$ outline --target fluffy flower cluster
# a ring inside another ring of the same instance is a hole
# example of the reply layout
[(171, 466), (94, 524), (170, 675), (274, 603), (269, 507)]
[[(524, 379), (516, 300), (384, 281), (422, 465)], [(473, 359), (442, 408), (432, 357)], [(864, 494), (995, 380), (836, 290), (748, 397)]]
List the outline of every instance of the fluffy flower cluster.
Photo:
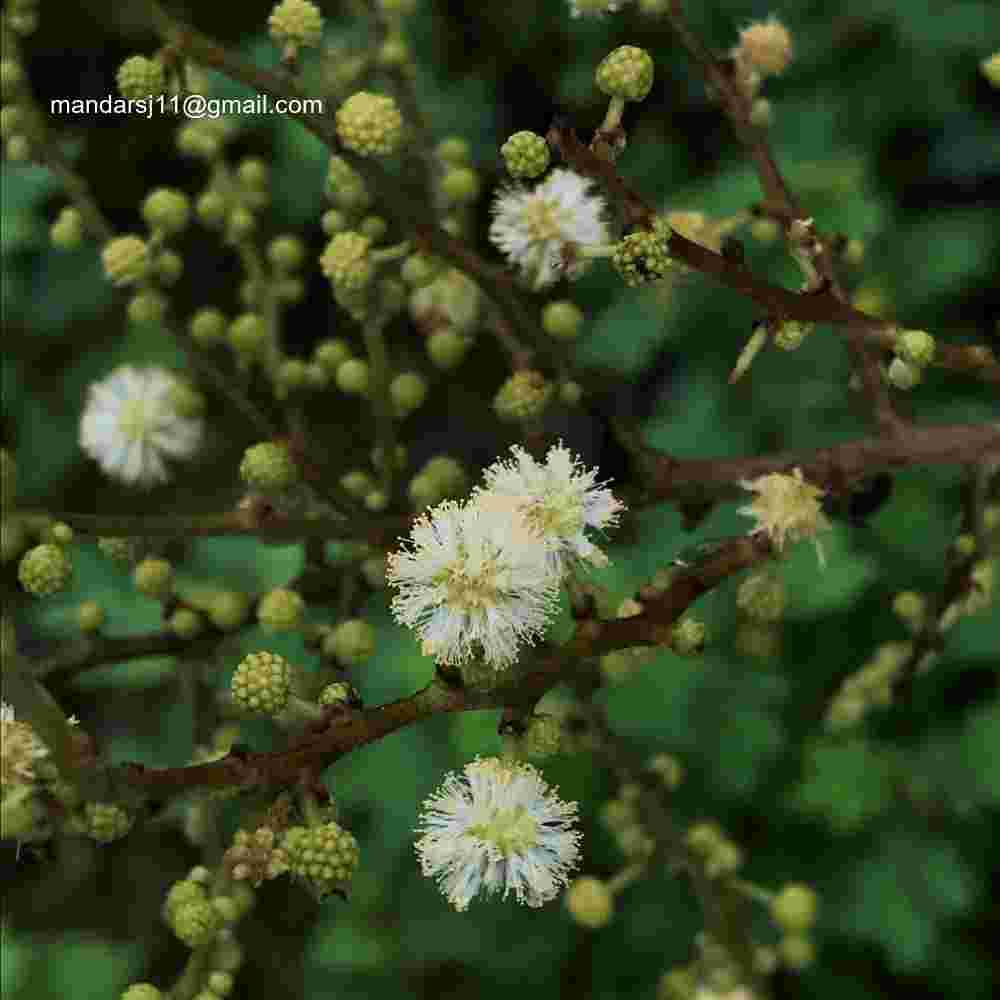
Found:
[(797, 541), (813, 537), (821, 565), (826, 563), (820, 542), (815, 537), (819, 531), (829, 527), (829, 523), (822, 511), (820, 499), (825, 492), (804, 480), (801, 468), (795, 468), (792, 475), (777, 473), (767, 474), (750, 481), (741, 481), (741, 487), (757, 494), (752, 502), (738, 511), (742, 514), (756, 518), (758, 522), (750, 534), (765, 533), (779, 550), (783, 549), (786, 539)]
[(590, 193), (593, 182), (569, 170), (561, 168), (552, 171), (544, 181), (532, 189), (516, 186), (505, 188), (497, 195), (492, 208), (494, 218), (490, 228), (490, 238), (512, 265), (517, 267), (536, 290), (552, 284), (563, 271), (570, 278), (578, 277), (588, 264), (587, 258), (578, 254), (579, 248), (608, 243), (608, 228), (603, 218), (604, 202), (601, 197)]
[(80, 445), (85, 452), (99, 463), (105, 473), (126, 483), (149, 487), (169, 479), (164, 458), (186, 459), (193, 455), (201, 441), (202, 423), (200, 419), (179, 414), (176, 401), (177, 378), (164, 368), (123, 366), (116, 369), (104, 380), (91, 385), (80, 424)]
[(607, 557), (585, 535), (586, 530), (613, 527), (623, 506), (606, 488), (597, 484), (595, 470), (584, 470), (561, 443), (551, 448), (542, 464), (515, 445), (512, 462), (499, 461), (485, 472), (485, 488), (478, 488), (467, 505), (447, 500), (420, 517), (413, 527), (409, 546), (388, 557), (387, 581), (399, 590), (391, 606), (397, 620), (418, 632), (425, 653), (444, 663), (461, 663), (481, 654), (485, 663), (499, 670), (514, 663), (521, 643), (537, 640), (557, 608), (559, 587), (566, 572), (577, 563), (607, 564)]
[(0, 782), (5, 788), (15, 784), (29, 784), (35, 780), (34, 763), (48, 755), (48, 750), (28, 723), (16, 720), (13, 707), (3, 701), (0, 705)]
[(571, 829), (577, 818), (577, 804), (562, 801), (532, 766), (522, 763), (508, 764), (494, 758), (469, 762), (461, 774), (448, 774), (441, 788), (426, 800), (415, 846), (425, 875), (436, 877), (454, 909), (463, 912), (481, 889), (491, 895), (501, 890), (505, 899), (512, 890), (518, 901), (537, 908), (555, 897), (578, 862), (580, 833)]

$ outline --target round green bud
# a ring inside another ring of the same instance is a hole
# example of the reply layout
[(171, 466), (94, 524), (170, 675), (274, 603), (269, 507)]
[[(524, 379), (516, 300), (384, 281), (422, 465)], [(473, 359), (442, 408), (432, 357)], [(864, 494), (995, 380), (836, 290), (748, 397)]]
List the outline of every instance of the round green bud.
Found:
[(340, 484), (342, 488), (356, 498), (361, 499), (374, 488), (375, 484), (370, 475), (364, 471), (359, 469), (355, 469), (348, 472), (343, 475), (340, 480)]
[(355, 707), (361, 704), (360, 696), (352, 684), (346, 681), (338, 681), (329, 684), (324, 687), (318, 698), (318, 705), (325, 707), (338, 705)]
[(32, 548), (22, 556), (18, 568), (18, 579), (24, 589), (35, 596), (48, 596), (64, 590), (71, 579), (73, 568), (69, 557), (61, 546), (45, 542)]
[(920, 367), (906, 361), (899, 357), (894, 357), (888, 368), (887, 377), (889, 381), (894, 387), (904, 391), (912, 389), (922, 381), (922, 373)]
[(201, 193), (197, 198), (195, 204), (195, 211), (198, 218), (202, 223), (210, 228), (219, 228), (225, 220), (230, 207), (230, 203), (226, 196), (216, 189), (210, 188)]
[(233, 898), (229, 896), (214, 896), (211, 900), (212, 905), (224, 923), (230, 924), (236, 922), (240, 916), (239, 906)]
[(335, 116), (337, 136), (346, 147), (362, 156), (387, 156), (396, 151), (403, 140), (403, 119), (395, 100), (390, 96), (360, 91), (347, 98), (337, 111)]
[(222, 591), (212, 598), (208, 611), (209, 619), (214, 626), (224, 631), (230, 631), (239, 627), (246, 619), (250, 606), (249, 598), (244, 593), (233, 591)]
[(815, 324), (791, 320), (787, 320), (778, 326), (774, 334), (774, 343), (779, 349), (790, 351), (798, 349), (804, 342), (806, 338), (815, 328)]
[(173, 570), (171, 564), (165, 559), (151, 557), (143, 560), (136, 566), (133, 572), (133, 581), (138, 591), (148, 597), (158, 600), (166, 599), (171, 593), (173, 585)]
[(299, 594), (287, 588), (275, 588), (262, 597), (257, 606), (257, 618), (260, 623), (270, 629), (279, 631), (293, 629), (301, 623), (306, 604)]
[(208, 120), (198, 120), (186, 123), (176, 133), (175, 139), (179, 151), (184, 155), (195, 157), (209, 161), (213, 160), (220, 154), (225, 135), (215, 127), (215, 122)]
[(202, 617), (195, 611), (189, 608), (182, 607), (175, 610), (168, 620), (168, 627), (179, 637), (183, 639), (192, 639), (202, 632), (204, 623)]
[(472, 343), (471, 339), (451, 329), (444, 329), (431, 334), (426, 341), (426, 348), (429, 359), (434, 366), (445, 371), (450, 371), (458, 367), (464, 360)]
[(319, 343), (314, 349), (313, 360), (320, 365), (330, 374), (334, 374), (341, 363), (351, 357), (351, 351), (346, 341), (339, 338), (330, 338)]
[(935, 354), (936, 346), (935, 339), (924, 330), (902, 330), (897, 334), (895, 344), (895, 351), (898, 357), (910, 364), (920, 368), (925, 367), (932, 361)]
[(766, 245), (773, 244), (778, 238), (780, 234), (780, 229), (778, 225), (774, 220), (767, 218), (758, 218), (751, 223), (750, 230), (751, 236), (757, 241)]
[(99, 551), (107, 558), (121, 565), (129, 565), (136, 557), (138, 551), (136, 542), (132, 538), (106, 537), (99, 537), (97, 543)]
[(206, 404), (204, 396), (197, 388), (184, 378), (177, 378), (168, 393), (168, 398), (176, 414), (182, 417), (190, 419), (201, 417), (204, 413)]
[(335, 379), (337, 386), (342, 392), (361, 395), (367, 392), (369, 384), (369, 366), (367, 362), (356, 358), (349, 358), (341, 363), (336, 370)]
[(582, 926), (592, 929), (602, 928), (610, 922), (614, 912), (614, 896), (606, 883), (594, 877), (584, 876), (573, 880), (565, 891), (565, 906), (573, 920)]
[(72, 206), (62, 208), (59, 215), (50, 228), (50, 239), (55, 246), (64, 249), (73, 249), (81, 245), (84, 235), (84, 228), (83, 219), (79, 210)]
[(572, 407), (577, 405), (583, 397), (583, 389), (576, 381), (565, 381), (560, 383), (559, 388), (559, 400), (563, 405)]
[(275, 238), (268, 244), (267, 255), (272, 265), (278, 270), (284, 272), (289, 272), (299, 269), (305, 258), (305, 248), (301, 240), (297, 237), (289, 235), (284, 235)]
[(105, 274), (112, 283), (117, 286), (128, 285), (144, 277), (148, 266), (147, 245), (145, 241), (133, 234), (110, 239), (104, 246), (101, 253), (102, 262)]
[(361, 573), (368, 585), (375, 590), (382, 590), (387, 586), (386, 573), (386, 561), (385, 556), (371, 556), (360, 564)]
[(779, 945), (778, 950), (781, 961), (789, 968), (795, 970), (801, 970), (812, 964), (815, 960), (815, 947), (812, 941), (804, 935), (791, 934), (783, 937)]
[(205, 901), (207, 897), (204, 886), (197, 882), (189, 879), (184, 879), (174, 883), (168, 891), (163, 908), (165, 918), (168, 923), (172, 921), (175, 914), (180, 907), (191, 902)]
[(646, 768), (656, 774), (668, 789), (673, 790), (680, 786), (684, 777), (684, 767), (676, 758), (669, 754), (660, 753), (653, 755), (646, 763)]
[(768, 128), (773, 124), (774, 116), (773, 106), (769, 100), (760, 96), (752, 101), (749, 118), (751, 124), (755, 127), (764, 129)]
[(244, 482), (252, 488), (263, 492), (278, 493), (285, 491), (297, 483), (299, 478), (299, 472), (285, 445), (277, 442), (262, 442), (247, 449), (241, 461), (239, 473)]
[(297, 390), (306, 386), (308, 379), (306, 362), (298, 358), (289, 358), (280, 363), (275, 374), (275, 381), (280, 390), (285, 394), (291, 391)]
[(109, 843), (124, 837), (131, 829), (134, 819), (125, 809), (114, 803), (88, 802), (84, 807), (82, 819), (84, 832), (93, 839), (101, 843)]
[(493, 407), (498, 417), (506, 421), (526, 421), (536, 419), (543, 414), (551, 399), (553, 387), (540, 372), (532, 370), (523, 370), (514, 373), (503, 384), (494, 398)]
[(389, 387), (390, 396), (396, 410), (397, 416), (405, 416), (421, 407), (427, 396), (428, 390), (428, 383), (423, 376), (415, 372), (405, 372), (393, 377)]
[(322, 35), (323, 19), (319, 6), (309, 0), (283, 0), (273, 7), (268, 19), (269, 35), (278, 45), (295, 47), (300, 46), (315, 46), (319, 44)]
[(209, 974), (206, 984), (210, 992), (217, 997), (226, 997), (231, 993), (234, 986), (234, 978), (230, 973), (221, 971), (216, 971)]
[(362, 212), (370, 203), (371, 198), (360, 175), (341, 157), (331, 156), (328, 166), (326, 185), (327, 194), (334, 202), (336, 206), (346, 212)]
[(438, 484), (434, 482), (432, 478), (423, 474), (418, 474), (412, 478), (408, 486), (408, 496), (415, 509), (420, 510), (437, 503), (443, 498)]
[(74, 533), (72, 528), (67, 524), (63, 522), (54, 522), (45, 529), (43, 540), (57, 545), (64, 546), (71, 544), (74, 538)]
[(977, 546), (977, 542), (975, 536), (970, 533), (965, 533), (956, 537), (952, 545), (952, 547), (956, 555), (961, 558), (967, 558), (971, 556), (976, 552)]
[(657, 1000), (694, 1000), (699, 990), (698, 979), (694, 972), (686, 968), (677, 968), (664, 973), (659, 982), (657, 990)]
[(517, 741), (517, 748), (519, 752), (531, 757), (545, 757), (559, 753), (562, 746), (562, 727), (559, 719), (551, 714), (539, 713), (532, 715), (526, 720), (527, 724), (524, 732)]
[(612, 264), (629, 287), (636, 287), (645, 283), (663, 278), (676, 264), (669, 255), (668, 242), (672, 232), (668, 223), (662, 219), (657, 219), (653, 231), (643, 230), (637, 231), (625, 237), (615, 245), (612, 257)]
[(168, 303), (167, 297), (154, 289), (148, 289), (136, 293), (130, 300), (127, 307), (127, 315), (130, 321), (136, 323), (152, 323), (159, 322), (165, 315)]
[(172, 920), (172, 929), (178, 938), (191, 949), (204, 947), (211, 943), (222, 924), (222, 920), (207, 899), (188, 901), (177, 907)]
[(23, 108), (17, 105), (10, 104), (0, 108), (0, 138), (7, 139), (21, 131), (26, 125), (27, 117)]
[(147, 195), (141, 206), (141, 212), (144, 220), (152, 230), (161, 230), (166, 234), (174, 234), (184, 229), (190, 219), (190, 202), (186, 194), (176, 189), (161, 187), (154, 190)]
[(675, 624), (671, 632), (671, 645), (675, 652), (683, 656), (699, 655), (703, 650), (705, 645), (707, 632), (705, 623), (690, 617), (685, 617)]
[(548, 303), (542, 310), (542, 327), (547, 334), (555, 339), (567, 341), (575, 339), (578, 335), (585, 316), (581, 309), (574, 303), (568, 300), (561, 300)]
[(215, 345), (224, 339), (227, 329), (227, 319), (221, 311), (212, 307), (201, 309), (194, 313), (189, 322), (189, 332), (192, 338), (198, 346), (205, 348)]
[(316, 827), (292, 827), (285, 834), (282, 845), (288, 856), (291, 871), (311, 885), (321, 897), (347, 884), (358, 866), (360, 855), (357, 843), (352, 834), (333, 821)]
[(893, 602), (893, 611), (901, 620), (917, 628), (923, 620), (926, 612), (926, 600), (922, 594), (914, 591), (904, 591), (895, 595)]
[(12, 162), (27, 162), (31, 157), (31, 147), (29, 139), (23, 135), (13, 135), (5, 142), (4, 152), (6, 159)]
[(817, 894), (808, 886), (801, 884), (789, 884), (773, 897), (770, 906), (771, 916), (784, 932), (791, 934), (803, 934), (815, 924), (818, 906)]
[(1000, 50), (991, 56), (983, 59), (979, 64), (981, 71), (990, 84), (995, 88), (1000, 88)]
[(441, 191), (448, 200), (460, 204), (471, 204), (477, 199), (481, 191), (481, 182), (478, 174), (470, 167), (461, 166), (448, 169), (441, 181)]
[(757, 621), (764, 622), (773, 622), (781, 620), (786, 604), (785, 590), (782, 582), (766, 573), (758, 573), (749, 577), (742, 582), (737, 594), (737, 606), (747, 615)]
[(404, 66), (410, 61), (411, 55), (409, 47), (402, 36), (389, 36), (382, 44), (378, 50), (376, 58), (379, 65), (389, 69), (396, 69)]
[(615, 49), (602, 60), (595, 73), (595, 81), (599, 89), (608, 96), (630, 101), (641, 101), (647, 96), (652, 86), (654, 75), (654, 67), (652, 59), (645, 50), (634, 46), (625, 45)]
[(0, 562), (6, 563), (21, 556), (31, 540), (30, 536), (21, 519), (6, 516), (0, 523)]
[(415, 288), (428, 284), (440, 274), (442, 269), (442, 263), (438, 258), (420, 253), (415, 253), (409, 255), (404, 261), (400, 271), (401, 276), (408, 285)]
[(265, 651), (261, 651), (246, 656), (237, 667), (232, 676), (230, 689), (236, 703), (249, 713), (276, 714), (287, 706), (291, 693), (292, 670), (290, 665), (282, 656)]
[(90, 633), (98, 631), (105, 623), (106, 615), (103, 606), (95, 601), (89, 600), (83, 602), (77, 607), (76, 614), (77, 625), (82, 632)]
[(337, 624), (323, 640), (322, 648), (324, 655), (334, 658), (344, 666), (359, 666), (371, 657), (376, 649), (376, 631), (369, 623), (362, 619), (347, 619)]
[(172, 251), (164, 250), (158, 254), (154, 263), (156, 272), (161, 282), (165, 285), (173, 285), (181, 276), (183, 272), (183, 260), (180, 255)]
[(261, 191), (266, 189), (269, 183), (270, 173), (268, 166), (263, 160), (253, 157), (248, 157), (241, 160), (237, 167), (237, 178), (240, 184), (253, 191)]
[(324, 232), (327, 236), (331, 236), (337, 233), (345, 230), (348, 226), (348, 221), (344, 213), (336, 209), (330, 209), (325, 212), (321, 219), (321, 226)]
[(243, 206), (237, 206), (228, 213), (226, 220), (226, 238), (230, 241), (236, 243), (245, 241), (255, 232), (257, 225), (256, 218), (250, 210)]
[(217, 937), (211, 959), (211, 965), (215, 970), (235, 973), (243, 963), (243, 949), (232, 936), (230, 932), (222, 931)]
[(388, 229), (388, 225), (386, 221), (383, 217), (375, 215), (369, 215), (361, 220), (358, 228), (361, 233), (374, 243), (382, 239), (385, 235)]
[(544, 173), (550, 162), (550, 152), (547, 142), (542, 136), (524, 129), (510, 136), (500, 149), (507, 170), (513, 177), (526, 179), (535, 178)]
[(468, 491), (469, 484), (466, 470), (457, 460), (447, 455), (435, 455), (427, 461), (420, 472), (425, 475), (442, 490), (442, 498), (464, 495)]
[(163, 63), (156, 59), (152, 59), (139, 55), (128, 57), (117, 70), (116, 79), (118, 89), (123, 97), (134, 100), (138, 100), (162, 95), (166, 88), (166, 76)]
[(21, 89), (25, 81), (25, 74), (20, 64), (11, 58), (4, 58), (0, 63), (0, 95), (8, 102), (12, 96)]
[(470, 157), (470, 149), (468, 143), (459, 136), (449, 136), (438, 143), (435, 151), (438, 158), (449, 165), (461, 165), (467, 163)]
[(129, 986), (121, 995), (120, 1000), (164, 1000), (164, 995), (155, 985), (148, 983), (139, 983)]

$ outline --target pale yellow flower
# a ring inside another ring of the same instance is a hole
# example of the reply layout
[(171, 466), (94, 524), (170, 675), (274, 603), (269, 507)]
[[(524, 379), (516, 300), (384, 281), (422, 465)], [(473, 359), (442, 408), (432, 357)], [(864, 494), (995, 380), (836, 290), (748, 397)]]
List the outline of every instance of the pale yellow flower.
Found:
[(794, 542), (806, 538), (813, 538), (821, 566), (825, 567), (825, 556), (820, 543), (815, 537), (819, 531), (828, 529), (831, 525), (823, 512), (820, 499), (826, 492), (804, 480), (801, 468), (796, 467), (792, 474), (772, 473), (740, 482), (741, 487), (758, 494), (750, 504), (739, 509), (739, 513), (756, 518), (758, 522), (750, 534), (765, 533), (780, 552), (787, 538)]

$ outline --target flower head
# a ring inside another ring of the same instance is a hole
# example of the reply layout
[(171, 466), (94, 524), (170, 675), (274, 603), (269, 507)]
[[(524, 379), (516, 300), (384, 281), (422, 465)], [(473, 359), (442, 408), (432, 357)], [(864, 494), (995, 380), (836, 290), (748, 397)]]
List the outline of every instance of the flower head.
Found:
[(585, 470), (561, 442), (548, 450), (544, 463), (538, 462), (518, 445), (512, 447), (513, 460), (496, 462), (484, 473), (485, 487), (476, 490), (474, 498), (478, 506), (496, 509), (513, 503), (528, 525), (544, 542), (553, 571), (560, 575), (572, 561), (581, 560), (603, 567), (608, 561), (606, 555), (585, 536), (586, 529), (602, 530), (615, 525), (624, 506), (607, 488), (596, 482), (597, 469)]
[(494, 218), (490, 230), (490, 239), (537, 289), (553, 283), (563, 269), (571, 279), (580, 275), (586, 266), (587, 260), (574, 254), (575, 248), (607, 243), (608, 231), (602, 216), (604, 201), (600, 196), (589, 194), (593, 182), (567, 169), (560, 168), (551, 171), (547, 178), (534, 188), (508, 187), (497, 194), (493, 207)]
[(48, 750), (28, 723), (16, 720), (13, 707), (3, 701), (0, 705), (0, 782), (5, 787), (17, 784), (29, 784), (35, 779), (34, 762), (48, 755)]
[(502, 889), (504, 898), (513, 890), (518, 901), (537, 908), (555, 897), (578, 862), (580, 833), (571, 829), (576, 820), (577, 804), (561, 801), (535, 768), (525, 763), (506, 764), (495, 757), (466, 764), (462, 774), (448, 774), (441, 788), (426, 800), (416, 848), (424, 874), (435, 877), (457, 911), (463, 911), (482, 888), (490, 895)]
[(498, 670), (510, 665), (517, 657), (519, 643), (537, 639), (556, 609), (559, 582), (546, 555), (546, 547), (514, 510), (489, 510), (477, 505), (462, 506), (447, 500), (420, 517), (412, 527), (410, 547), (390, 555), (387, 562), (387, 581), (399, 590), (391, 605), (395, 619), (417, 631), (423, 642), (423, 650), (442, 663), (462, 663), (481, 651), (484, 661)]
[[(822, 511), (819, 499), (825, 492), (804, 480), (801, 468), (796, 467), (791, 475), (780, 473), (767, 474), (750, 481), (741, 481), (740, 486), (757, 494), (751, 504), (739, 509), (739, 513), (757, 518), (758, 524), (752, 529), (751, 534), (765, 533), (779, 550), (783, 548), (786, 538), (796, 541), (810, 537), (814, 538), (818, 532), (831, 526)], [(816, 546), (821, 565), (825, 564), (824, 553), (817, 539)]]
[(202, 422), (196, 418), (179, 416), (173, 397), (173, 390), (178, 381), (173, 374), (162, 368), (139, 368), (124, 366), (116, 369), (105, 380), (91, 385), (80, 425), (80, 443), (83, 450), (98, 462), (106, 473), (127, 483), (148, 487), (169, 479), (163, 456), (180, 459), (191, 457), (201, 440)]

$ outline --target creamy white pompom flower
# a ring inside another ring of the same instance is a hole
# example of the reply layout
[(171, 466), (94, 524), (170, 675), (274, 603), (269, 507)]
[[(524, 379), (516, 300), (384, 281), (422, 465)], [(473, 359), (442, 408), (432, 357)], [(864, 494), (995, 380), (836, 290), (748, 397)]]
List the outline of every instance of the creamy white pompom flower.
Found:
[(13, 707), (5, 702), (0, 702), (0, 782), (5, 788), (17, 784), (28, 784), (35, 780), (34, 764), (48, 755), (48, 750), (28, 723), (16, 720)]
[(169, 479), (165, 458), (186, 459), (195, 452), (201, 440), (202, 424), (200, 419), (179, 414), (173, 396), (179, 380), (164, 368), (120, 366), (105, 379), (91, 385), (80, 425), (80, 444), (85, 453), (97, 461), (106, 474), (125, 483), (148, 488)]
[(519, 186), (506, 187), (497, 194), (492, 207), (494, 218), (490, 228), (490, 239), (537, 290), (552, 284), (562, 272), (570, 278), (578, 277), (590, 262), (586, 256), (578, 253), (577, 249), (607, 244), (609, 238), (607, 226), (603, 218), (604, 202), (602, 197), (590, 193), (593, 182), (567, 169), (560, 168), (552, 170), (547, 178), (532, 189)]
[(587, 529), (602, 531), (616, 525), (624, 505), (602, 484), (597, 483), (597, 469), (586, 470), (561, 441), (549, 449), (544, 462), (539, 462), (518, 445), (512, 447), (513, 460), (499, 460), (484, 472), (485, 487), (476, 489), (473, 502), (488, 509), (502, 509), (504, 505), (511, 505), (522, 514), (529, 528), (538, 534), (545, 544), (550, 562), (557, 573), (562, 574), (575, 562), (584, 561), (603, 568), (609, 561), (604, 552), (587, 538)]
[(555, 897), (579, 862), (581, 834), (572, 828), (577, 820), (577, 804), (562, 801), (532, 765), (489, 758), (468, 763), (461, 774), (448, 774), (441, 788), (426, 800), (418, 831), (421, 835), (415, 845), (424, 875), (435, 877), (455, 910), (464, 911), (480, 890), (491, 896), (501, 890), (505, 899), (512, 890), (519, 902), (538, 908)]
[(412, 527), (409, 546), (388, 556), (386, 578), (390, 585), (399, 589), (391, 604), (396, 620), (419, 633), (424, 654), (433, 655), (439, 663), (458, 664), (481, 655), (485, 663), (499, 670), (511, 665), (518, 656), (520, 643), (537, 640), (556, 611), (560, 581), (546, 555), (546, 547), (515, 510), (494, 511), (446, 500), (419, 518)]

